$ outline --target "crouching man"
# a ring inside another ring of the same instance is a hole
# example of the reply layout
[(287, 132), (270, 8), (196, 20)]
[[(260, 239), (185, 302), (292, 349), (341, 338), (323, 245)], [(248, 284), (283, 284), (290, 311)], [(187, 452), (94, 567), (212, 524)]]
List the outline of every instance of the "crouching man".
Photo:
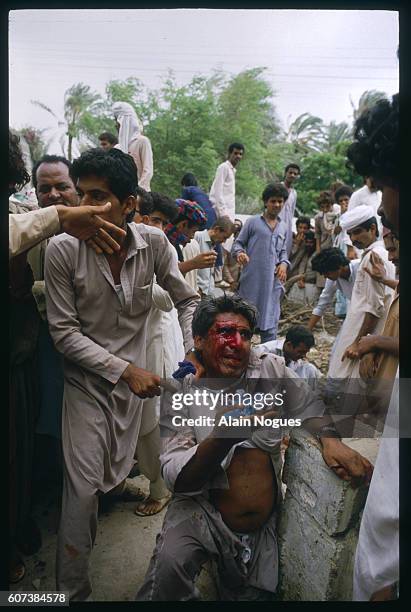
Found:
[[(200, 405), (205, 393), (244, 394), (246, 389), (262, 389), (281, 393), (286, 403), (280, 409), (281, 417), (300, 418), (306, 428), (316, 433), (321, 440), (324, 460), (340, 477), (355, 484), (371, 478), (372, 466), (368, 461), (334, 437), (329, 437), (332, 427), (329, 417), (323, 416), (324, 406), (310, 391), (309, 387), (286, 366), (283, 358), (266, 352), (259, 354), (250, 346), (256, 322), (256, 308), (237, 296), (206, 299), (196, 308), (192, 323), (195, 350), (204, 370), (197, 379), (190, 373), (177, 383), (180, 397), (199, 389), (198, 402), (182, 402), (176, 411), (175, 394), (162, 403), (160, 422), (163, 452), (160, 458), (164, 480), (173, 494), (144, 582), (136, 597), (140, 601), (186, 601), (200, 598), (194, 583), (204, 563), (211, 559), (218, 563), (219, 595), (222, 600), (270, 600), (276, 591), (278, 578), (278, 561), (276, 523), (281, 496), (281, 428), (261, 428), (246, 436), (244, 427), (232, 428), (221, 423), (220, 413), (228, 419), (227, 408), (217, 407), (214, 424), (206, 422), (205, 415), (210, 413)], [(232, 415), (238, 413), (237, 403), (228, 408)]]

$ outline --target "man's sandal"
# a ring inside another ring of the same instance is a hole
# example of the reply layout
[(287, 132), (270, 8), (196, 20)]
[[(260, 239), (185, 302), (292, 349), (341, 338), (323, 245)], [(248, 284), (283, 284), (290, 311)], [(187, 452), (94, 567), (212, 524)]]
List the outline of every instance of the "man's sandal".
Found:
[[(152, 516), (162, 511), (169, 502), (171, 498), (171, 494), (159, 500), (156, 500), (149, 496), (136, 507), (135, 512), (136, 516)], [(143, 507), (149, 504), (149, 507), (145, 509)]]

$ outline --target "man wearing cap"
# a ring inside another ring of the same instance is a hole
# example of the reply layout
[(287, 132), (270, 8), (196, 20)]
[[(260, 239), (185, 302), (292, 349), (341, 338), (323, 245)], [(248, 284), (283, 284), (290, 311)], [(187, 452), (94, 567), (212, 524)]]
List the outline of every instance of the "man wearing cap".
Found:
[(177, 252), (179, 269), (185, 277), (187, 281), (194, 290), (198, 292), (197, 270), (201, 269), (214, 267), (217, 256), (216, 252), (212, 250), (206, 252), (200, 253), (200, 246), (194, 238), (195, 233), (206, 228), (207, 217), (203, 209), (195, 202), (177, 198), (176, 203), (178, 207), (178, 214), (174, 222), (167, 225), (165, 231), (168, 239), (175, 248)]
[(385, 276), (389, 278), (395, 278), (395, 269), (392, 263), (388, 261), (387, 252), (383, 242), (379, 237), (377, 222), (372, 207), (363, 205), (346, 212), (340, 219), (341, 229), (346, 230), (354, 246), (363, 250), (351, 296), (351, 305), (347, 315), (343, 329), (331, 358), (328, 374), (328, 378), (335, 379), (346, 379), (359, 376), (359, 360), (358, 345), (360, 338), (371, 333), (380, 333), (383, 327), (392, 293), (391, 288), (376, 281), (366, 272), (365, 268), (370, 267), (377, 262), (381, 262), (384, 266)]
[(116, 102), (112, 108), (116, 122), (116, 126), (119, 133), (119, 141), (116, 147), (121, 149), (124, 153), (128, 153), (133, 157), (137, 167), (138, 175), (138, 185), (147, 191), (150, 191), (150, 182), (153, 175), (153, 155), (150, 141), (147, 137), (143, 135), (143, 126), (134, 109), (129, 103), (123, 102)]

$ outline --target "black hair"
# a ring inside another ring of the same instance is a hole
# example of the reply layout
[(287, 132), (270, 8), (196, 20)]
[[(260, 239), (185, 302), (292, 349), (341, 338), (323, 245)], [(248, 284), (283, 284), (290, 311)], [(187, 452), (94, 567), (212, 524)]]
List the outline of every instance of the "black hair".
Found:
[(198, 186), (198, 183), (196, 178), (194, 174), (190, 173), (186, 173), (182, 178), (181, 182), (181, 186), (182, 185), (186, 187), (193, 186)]
[(245, 149), (244, 145), (238, 142), (233, 142), (235, 143), (230, 144), (228, 148), (228, 152), (229, 154), (233, 152), (234, 150), (235, 149), (242, 150), (244, 153)]
[(102, 132), (98, 137), (99, 140), (105, 140), (109, 142), (110, 144), (114, 146), (114, 145), (118, 144), (118, 140), (117, 136), (110, 132)]
[(289, 163), (285, 168), (284, 173), (286, 173), (290, 168), (294, 168), (298, 170), (299, 174), (301, 174), (301, 170), (299, 165), (295, 163)]
[(285, 186), (281, 183), (269, 183), (265, 188), (262, 194), (262, 199), (265, 204), (271, 197), (283, 197), (285, 203), (289, 195), (287, 190)]
[(124, 153), (119, 149), (114, 148), (107, 151), (100, 148), (94, 148), (86, 151), (78, 158), (73, 161), (73, 175), (76, 181), (85, 176), (93, 175), (105, 179), (110, 189), (121, 202), (131, 195), (136, 196), (137, 180), (137, 168), (133, 158), (129, 155)]
[(225, 313), (232, 313), (242, 315), (248, 321), (251, 331), (254, 331), (257, 319), (257, 310), (254, 305), (246, 301), (238, 295), (225, 295), (218, 297), (208, 296), (202, 300), (195, 310), (192, 321), (192, 330), (193, 336), (205, 337), (213, 324), (218, 314)]
[(61, 163), (67, 166), (70, 177), (74, 184), (74, 178), (72, 172), (72, 165), (70, 161), (63, 156), (53, 155), (45, 155), (37, 161), (33, 167), (32, 172), (32, 182), (34, 187), (37, 188), (37, 171), (40, 165), (44, 163), (54, 164)]
[(228, 231), (232, 233), (234, 232), (234, 224), (228, 216), (221, 216), (223, 217), (218, 217), (214, 223), (212, 224), (211, 229), (218, 228), (222, 229), (222, 230), (227, 232)]
[(324, 274), (328, 272), (336, 271), (340, 269), (340, 267), (348, 265), (349, 261), (342, 251), (342, 250), (336, 247), (331, 247), (321, 250), (319, 254), (314, 255), (311, 261), (312, 270)]
[(152, 194), (140, 188), (137, 188), (138, 202), (138, 212), (142, 215), (150, 215), (154, 209), (154, 205), (153, 201)]
[[(157, 192), (151, 192), (152, 206), (151, 212), (158, 211), (164, 214), (167, 218), (169, 223), (174, 223), (174, 220), (177, 218), (179, 211), (178, 207), (175, 201), (167, 196), (161, 194)], [(141, 214), (152, 214), (150, 213), (142, 213), (140, 208)]]
[(314, 240), (315, 238), (315, 234), (312, 230), (308, 230), (304, 232), (304, 238), (310, 240)]
[(376, 228), (376, 236), (378, 239), (379, 235), (378, 225), (376, 217), (371, 217), (371, 218), (362, 223), (355, 227), (359, 227), (364, 229), (368, 231), (371, 227), (374, 224)]
[(353, 193), (353, 189), (347, 185), (342, 185), (342, 186), (338, 188), (335, 192), (335, 199), (336, 203), (338, 203), (339, 198), (343, 196), (346, 196), (351, 197), (352, 193)]
[(307, 348), (311, 348), (315, 343), (314, 336), (312, 332), (308, 328), (301, 325), (294, 325), (287, 330), (285, 337), (285, 342), (289, 341), (293, 346), (293, 347), (297, 347), (300, 343), (304, 343)]
[(236, 223), (240, 224), (241, 228), (243, 225), (243, 221), (242, 223), (241, 219), (235, 218), (234, 221), (234, 223)]
[[(74, 181), (76, 183), (78, 179), (87, 176), (94, 176), (105, 179), (111, 192), (122, 202), (129, 196), (136, 196), (137, 184), (137, 168), (134, 159), (129, 155), (124, 153), (119, 149), (113, 148), (107, 151), (100, 148), (95, 148), (83, 152), (80, 157), (74, 160), (72, 165)], [(132, 222), (136, 211), (131, 211), (126, 218), (126, 222)]]
[(26, 169), (22, 153), (19, 144), (20, 138), (9, 130), (9, 155), (8, 178), (9, 185), (13, 185), (13, 190), (19, 190), (30, 181), (30, 176)]
[(399, 94), (394, 94), (392, 101), (385, 99), (379, 100), (371, 107), (365, 110), (355, 122), (354, 135), (354, 141), (347, 150), (348, 161), (347, 166), (354, 169), (358, 174), (387, 181), (392, 186), (398, 187), (399, 181), (400, 164), (399, 151)]
[(296, 222), (296, 226), (297, 228), (299, 224), (305, 224), (309, 226), (307, 227), (311, 227), (311, 221), (309, 217), (303, 216), (299, 216), (301, 217), (298, 217)]
[(317, 204), (319, 205), (325, 203), (331, 204), (331, 206), (334, 202), (334, 198), (332, 192), (328, 190), (326, 190), (321, 192), (317, 198)]

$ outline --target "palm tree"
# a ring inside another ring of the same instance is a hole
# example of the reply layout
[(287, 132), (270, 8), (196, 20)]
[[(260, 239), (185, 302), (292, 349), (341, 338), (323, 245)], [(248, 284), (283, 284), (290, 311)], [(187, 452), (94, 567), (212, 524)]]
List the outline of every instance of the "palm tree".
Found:
[(25, 139), (28, 145), (30, 150), (30, 154), (32, 165), (34, 165), (39, 159), (45, 155), (48, 149), (50, 142), (50, 138), (46, 143), (44, 140), (44, 133), (47, 129), (39, 129), (32, 126), (27, 125), (19, 130), (19, 134)]
[(285, 137), (285, 141), (294, 145), (296, 153), (301, 150), (308, 153), (311, 150), (320, 150), (323, 142), (324, 136), (323, 132), (324, 128), (323, 120), (321, 118), (314, 116), (309, 113), (304, 113), (299, 116), (289, 125), (287, 130), (284, 135)]
[(352, 140), (352, 131), (347, 122), (343, 122), (339, 123), (332, 121), (330, 123), (324, 126), (324, 141), (322, 150), (331, 152), (335, 150), (335, 148), (340, 142)]
[(60, 136), (59, 141), (65, 156), (65, 143), (67, 137), (67, 156), (70, 161), (72, 160), (72, 155), (73, 139), (79, 139), (85, 135), (86, 131), (83, 126), (94, 111), (100, 100), (100, 95), (90, 91), (90, 86), (80, 83), (74, 85), (67, 90), (64, 95), (64, 120), (60, 118), (54, 113), (52, 109), (40, 101), (32, 99), (32, 103), (38, 106), (53, 116), (57, 121), (57, 125), (59, 132), (63, 127), (64, 131)]
[(357, 107), (355, 105), (350, 95), (350, 101), (353, 111), (353, 118), (355, 122), (361, 114), (370, 107), (374, 106), (376, 102), (382, 99), (387, 99), (387, 95), (381, 91), (375, 90), (366, 90), (360, 97)]
[[(42, 102), (37, 100), (31, 100), (31, 103), (41, 108), (47, 112), (55, 118), (57, 122), (57, 134), (62, 151), (64, 157), (66, 155), (65, 150), (66, 131), (65, 129), (66, 125), (64, 120), (60, 119), (52, 109)], [(52, 128), (45, 128), (44, 131), (51, 129)]]
[(84, 116), (92, 113), (94, 105), (101, 98), (98, 94), (91, 92), (89, 85), (79, 84), (74, 85), (65, 92), (64, 99), (64, 115), (67, 126), (68, 146), (68, 158), (71, 162), (72, 156), (72, 144), (74, 138), (79, 138), (82, 133), (82, 118), (84, 121)]

